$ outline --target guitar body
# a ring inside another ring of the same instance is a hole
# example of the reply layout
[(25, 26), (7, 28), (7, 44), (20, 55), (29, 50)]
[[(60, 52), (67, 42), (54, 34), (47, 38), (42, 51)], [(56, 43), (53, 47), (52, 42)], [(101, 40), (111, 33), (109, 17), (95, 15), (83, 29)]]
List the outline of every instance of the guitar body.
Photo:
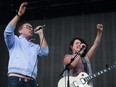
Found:
[[(84, 79), (84, 78), (88, 76), (88, 74), (84, 72), (81, 72), (78, 76), (74, 77), (73, 76), (69, 76), (69, 78), (70, 84), (69, 82), (70, 87), (90, 87)], [(64, 76), (66, 77), (61, 78), (58, 83), (58, 87), (68, 87), (67, 84), (67, 82), (68, 76)]]
[[(82, 72), (78, 75), (79, 76), (73, 77), (74, 76), (69, 76), (69, 87), (91, 87), (88, 83), (90, 80), (94, 78), (103, 74), (103, 73), (107, 73), (106, 72), (116, 68), (116, 63), (114, 64), (113, 65), (109, 67), (94, 74), (90, 75), (86, 74), (88, 73)], [(67, 84), (68, 77), (66, 76), (62, 78), (61, 78), (58, 83), (58, 87), (68, 87)]]

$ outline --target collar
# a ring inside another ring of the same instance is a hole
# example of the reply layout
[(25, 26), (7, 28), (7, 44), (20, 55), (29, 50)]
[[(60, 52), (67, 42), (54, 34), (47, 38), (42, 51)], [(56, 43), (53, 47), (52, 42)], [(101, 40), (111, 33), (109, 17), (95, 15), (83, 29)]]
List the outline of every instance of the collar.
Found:
[(27, 40), (25, 35), (23, 34), (22, 33), (19, 37), (20, 39), (25, 38), (28, 42), (29, 40), (29, 42), (33, 39)]

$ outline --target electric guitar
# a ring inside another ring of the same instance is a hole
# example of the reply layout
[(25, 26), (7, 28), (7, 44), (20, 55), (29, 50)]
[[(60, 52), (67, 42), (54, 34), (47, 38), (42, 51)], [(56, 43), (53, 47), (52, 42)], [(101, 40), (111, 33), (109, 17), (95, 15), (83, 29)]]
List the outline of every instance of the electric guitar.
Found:
[[(91, 87), (88, 83), (89, 81), (98, 76), (102, 75), (102, 74), (115, 68), (116, 68), (116, 64), (113, 64), (113, 65), (96, 73), (91, 75), (86, 74), (88, 73), (82, 72), (77, 76), (76, 77), (70, 76), (69, 77), (69, 81), (70, 79), (69, 86), (72, 87)], [(59, 80), (58, 85), (58, 87), (68, 87), (67, 84), (67, 82), (68, 76), (64, 76), (66, 77), (63, 77)]]

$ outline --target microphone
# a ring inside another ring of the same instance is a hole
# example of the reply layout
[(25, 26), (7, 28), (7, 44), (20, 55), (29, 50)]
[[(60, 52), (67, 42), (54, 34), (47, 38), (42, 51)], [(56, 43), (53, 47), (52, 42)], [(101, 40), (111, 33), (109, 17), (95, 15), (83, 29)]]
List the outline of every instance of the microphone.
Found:
[(86, 50), (86, 45), (83, 43), (82, 42), (81, 47), (77, 54), (81, 56), (82, 56), (82, 53), (83, 55), (85, 48)]
[(86, 45), (85, 44), (81, 44), (81, 49), (86, 49)]
[(34, 33), (36, 33), (38, 30), (43, 29), (44, 29), (45, 25), (42, 26), (41, 24), (40, 26), (38, 26), (34, 29)]
[(85, 45), (82, 45), (82, 49), (86, 47)]

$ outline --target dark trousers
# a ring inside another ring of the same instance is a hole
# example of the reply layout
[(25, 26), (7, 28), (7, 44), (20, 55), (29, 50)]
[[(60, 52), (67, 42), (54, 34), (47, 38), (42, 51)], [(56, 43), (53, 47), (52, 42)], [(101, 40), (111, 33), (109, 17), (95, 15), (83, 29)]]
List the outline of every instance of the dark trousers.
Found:
[(34, 79), (32, 80), (26, 80), (22, 78), (13, 76), (9, 76), (11, 77), (8, 77), (8, 81), (7, 82), (6, 87), (36, 87), (36, 83)]

